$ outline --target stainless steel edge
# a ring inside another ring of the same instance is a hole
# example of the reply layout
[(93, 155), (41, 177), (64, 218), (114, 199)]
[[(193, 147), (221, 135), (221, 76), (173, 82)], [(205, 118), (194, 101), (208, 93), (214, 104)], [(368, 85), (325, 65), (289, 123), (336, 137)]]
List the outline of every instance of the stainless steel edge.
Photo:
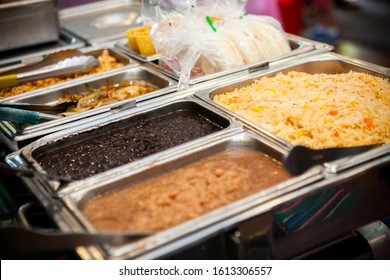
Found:
[[(125, 30), (130, 27), (140, 25), (141, 21), (141, 5), (140, 1), (124, 0), (107, 0), (96, 3), (90, 3), (77, 6), (77, 7), (61, 10), (59, 15), (61, 26), (72, 33), (85, 40), (90, 45), (94, 46), (103, 44), (107, 42), (119, 39), (125, 35)], [(138, 13), (137, 18), (133, 18), (134, 23), (128, 23), (130, 18), (121, 18), (132, 13), (130, 12)], [(136, 11), (130, 10), (126, 10), (128, 7), (133, 8), (137, 8)]]
[[(343, 64), (342, 66), (336, 65), (340, 68), (336, 71), (343, 71), (343, 72), (354, 69), (367, 72), (368, 71), (372, 74), (389, 79), (390, 69), (355, 59), (350, 58), (330, 52), (328, 52), (302, 58), (295, 60), (291, 60), (282, 64), (273, 65), (268, 69), (252, 73), (248, 75), (238, 77), (232, 81), (223, 83), (218, 86), (214, 86), (207, 89), (198, 90), (194, 95), (196, 97), (225, 112), (241, 122), (246, 126), (251, 128), (260, 133), (267, 136), (277, 142), (282, 146), (288, 147), (292, 148), (293, 144), (268, 131), (259, 124), (247, 119), (232, 111), (218, 104), (212, 100), (212, 95), (222, 93), (248, 84), (254, 80), (266, 76), (272, 76), (279, 72), (284, 71), (295, 70), (296, 67), (312, 63), (324, 63), (328, 62), (338, 64)], [(315, 68), (311, 67), (311, 71), (318, 72), (322, 72), (320, 67)]]
[[(241, 129), (241, 125), (235, 122), (228, 116), (221, 112), (217, 112), (207, 104), (200, 100), (189, 97), (184, 99), (172, 100), (165, 103), (162, 103), (157, 106), (151, 104), (147, 106), (136, 107), (114, 114), (105, 115), (100, 118), (95, 118), (81, 122), (76, 126), (72, 126), (66, 129), (52, 133), (43, 137), (8, 155), (7, 154), (6, 161), (7, 163), (16, 165), (16, 167), (20, 167), (28, 165), (33, 168), (39, 171), (43, 171), (39, 164), (32, 158), (31, 153), (37, 148), (46, 145), (46, 144), (74, 134), (78, 134), (90, 130), (115, 122), (133, 117), (140, 114), (145, 114), (171, 105), (190, 102), (197, 104), (216, 115), (217, 115), (226, 120), (230, 123), (229, 127), (213, 134), (175, 147), (164, 152), (159, 153), (129, 164), (135, 168), (136, 167), (144, 162), (156, 160), (157, 158), (166, 156), (166, 154), (173, 150), (178, 153), (182, 152), (194, 145), (202, 145), (208, 141), (226, 133), (230, 133), (237, 129)], [(59, 182), (51, 182), (51, 189), (48, 191), (54, 196), (60, 196), (64, 193), (70, 192), (73, 189), (83, 187), (85, 181), (91, 180), (89, 177), (84, 180), (76, 181), (69, 184), (58, 192)], [(107, 173), (110, 174), (110, 171), (93, 176), (93, 178), (103, 178)], [(114, 170), (120, 170), (120, 166)]]
[(0, 72), (13, 69), (18, 67), (25, 66), (38, 61), (43, 60), (43, 57), (51, 53), (67, 49), (76, 49), (81, 48), (85, 46), (85, 42), (80, 39), (74, 35), (63, 29), (60, 29), (60, 33), (58, 42), (53, 43), (47, 46), (41, 47), (40, 46), (27, 50), (29, 51), (16, 52), (15, 54), (9, 55), (0, 59)]
[[(69, 116), (63, 118), (34, 125), (28, 125), (23, 127), (19, 132), (27, 137), (27, 135), (36, 132), (42, 131), (41, 135), (45, 134), (44, 131), (51, 128), (98, 114), (103, 113), (127, 104), (134, 101), (137, 104), (146, 100), (170, 93), (176, 90), (177, 85), (176, 81), (170, 79), (164, 76), (160, 73), (143, 65), (122, 69), (116, 72), (107, 74), (100, 76), (91, 77), (88, 81), (89, 86), (101, 86), (101, 84), (112, 82), (114, 81), (119, 82), (123, 79), (130, 79), (132, 80), (143, 79), (150, 83), (158, 83), (154, 86), (165, 85), (154, 92), (128, 99), (120, 101), (73, 115)], [(58, 98), (62, 97), (65, 92), (69, 93), (87, 91), (84, 88), (85, 82), (79, 82), (71, 86), (63, 87), (59, 90), (50, 90), (26, 97), (15, 98), (13, 101), (18, 102), (34, 104), (55, 104)]]
[(91, 47), (78, 49), (83, 53), (87, 55), (91, 55), (98, 56), (99, 52), (101, 52), (107, 48), (111, 55), (116, 57), (126, 64), (122, 67), (106, 71), (96, 74), (94, 74), (64, 82), (47, 87), (35, 90), (30, 91), (9, 97), (1, 98), (0, 102), (5, 101), (10, 102), (18, 99), (22, 97), (28, 97), (43, 93), (49, 90), (58, 90), (63, 88), (81, 83), (85, 83), (98, 77), (109, 75), (112, 73), (115, 73), (122, 70), (122, 69), (134, 67), (139, 65), (139, 64), (126, 55), (113, 48), (105, 47), (97, 46), (99, 47)]
[[(323, 178), (322, 172), (322, 168), (314, 168), (303, 175), (296, 177), (263, 191), (225, 206), (180, 225), (157, 234), (146, 240), (124, 246), (121, 248), (115, 248), (108, 251), (108, 258), (133, 258), (148, 251), (153, 250), (168, 243), (173, 245), (173, 240), (176, 246), (180, 246), (180, 241), (176, 243), (177, 239), (184, 238), (189, 234), (194, 233), (201, 229), (210, 229), (216, 224), (225, 221), (235, 215), (248, 210), (257, 205), (273, 199), (279, 196), (299, 188), (306, 186)], [(191, 158), (192, 162), (209, 155), (209, 149), (213, 153), (227, 149), (232, 149), (229, 143), (236, 143), (238, 149), (245, 148), (249, 141), (259, 141), (266, 147), (273, 149), (272, 144), (255, 134), (249, 131), (237, 131), (233, 134), (224, 136), (201, 147), (196, 147), (183, 153), (177, 153), (171, 157), (155, 163), (154, 168), (158, 169), (160, 165), (165, 165), (172, 162), (182, 162), (182, 158)], [(64, 196), (62, 199), (69, 210), (80, 223), (80, 227), (92, 231), (96, 231), (83, 217), (77, 206), (83, 199), (89, 193), (127, 177), (131, 178), (136, 174), (144, 172), (146, 177), (150, 176), (149, 167), (145, 166), (127, 174), (123, 173), (115, 178), (107, 178), (94, 183), (90, 182), (89, 187), (76, 191)], [(191, 156), (196, 154), (197, 155), (193, 160)], [(199, 155), (199, 151), (203, 151), (203, 155)], [(169, 168), (176, 168), (173, 165)]]
[(387, 155), (390, 156), (390, 144), (386, 144), (365, 152), (361, 154), (344, 158), (325, 164), (325, 169), (327, 173), (332, 174), (338, 174), (354, 168), (358, 168), (360, 165), (367, 169), (367, 165), (372, 161), (375, 161), (376, 159)]

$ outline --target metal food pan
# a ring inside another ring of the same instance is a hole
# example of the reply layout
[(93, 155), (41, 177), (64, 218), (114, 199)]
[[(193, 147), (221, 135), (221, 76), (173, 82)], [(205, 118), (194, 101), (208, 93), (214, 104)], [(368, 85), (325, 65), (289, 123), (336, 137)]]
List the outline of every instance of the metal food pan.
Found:
[(81, 48), (85, 46), (85, 42), (61, 28), (58, 40), (55, 42), (37, 46), (33, 47), (25, 48), (19, 50), (15, 50), (1, 53), (0, 64), (0, 68), (2, 71), (17, 68), (23, 66), (28, 65), (35, 62), (41, 61), (47, 54), (67, 49), (76, 49)]
[[(288, 40), (291, 48), (291, 52), (274, 57), (266, 60), (248, 64), (224, 71), (219, 72), (203, 76), (194, 76), (189, 79), (189, 84), (191, 85), (206, 81), (223, 76), (229, 75), (234, 73), (243, 72), (252, 72), (266, 68), (270, 64), (276, 64), (283, 63), (292, 59), (297, 59), (309, 55), (318, 53), (327, 52), (333, 49), (333, 47), (327, 44), (313, 41), (295, 35), (289, 34), (285, 34)], [(170, 77), (178, 80), (179, 78), (175, 73), (166, 69), (160, 65), (158, 60), (153, 61), (149, 61), (148, 64), (157, 69), (166, 75)]]
[(107, 105), (69, 116), (54, 120), (45, 121), (38, 124), (32, 125), (19, 124), (5, 121), (1, 121), (0, 131), (7, 136), (7, 140), (8, 146), (15, 150), (20, 148), (31, 140), (62, 129), (64, 124), (70, 124), (81, 119), (108, 112), (120, 108), (137, 106), (138, 103), (163, 95), (173, 92), (176, 88), (177, 82), (166, 77), (156, 71), (145, 66), (137, 66), (139, 67), (126, 68), (122, 69), (118, 72), (112, 73), (108, 75), (96, 77), (94, 80), (90, 80), (86, 83), (81, 83), (55, 90), (51, 90), (37, 93), (22, 97), (15, 97), (13, 101), (22, 103), (39, 104), (45, 104), (52, 105), (57, 104), (58, 100), (66, 95), (80, 94), (88, 91), (87, 86), (97, 89), (104, 85), (110, 84), (117, 84), (124, 80), (134, 81), (138, 81), (142, 80), (158, 88), (156, 91), (150, 93)]
[[(101, 53), (106, 49), (108, 50), (109, 54), (113, 57), (119, 62), (125, 66), (119, 68), (113, 69), (99, 73), (85, 76), (71, 80), (59, 83), (51, 86), (29, 91), (23, 93), (8, 97), (0, 98), (0, 102), (3, 101), (12, 101), (17, 98), (24, 97), (34, 94), (53, 89), (60, 89), (71, 85), (76, 83), (87, 82), (92, 79), (111, 73), (118, 71), (124, 68), (128, 68), (133, 67), (140, 64), (131, 59), (127, 56), (113, 48), (107, 47), (108, 48), (90, 47), (86, 48), (77, 49), (84, 55), (90, 55), (94, 57), (98, 58)], [(15, 68), (10, 71), (20, 71), (19, 68)]]
[(128, 29), (142, 24), (141, 9), (141, 4), (139, 1), (127, 0), (106, 0), (77, 6), (77, 7), (65, 9), (60, 12), (60, 23), (62, 27), (75, 34), (86, 41), (90, 45), (96, 46), (100, 44), (116, 40), (124, 36)]
[(0, 6), (0, 24), (2, 28), (0, 30), (0, 36), (2, 39), (0, 43), (0, 52), (13, 50), (23, 47), (27, 47), (41, 44), (54, 42), (58, 40), (59, 36), (58, 2), (54, 0), (37, 0), (33, 1), (29, 0), (27, 1), (1, 1)]
[(204, 143), (222, 135), (231, 133), (236, 130), (242, 127), (224, 114), (216, 111), (211, 107), (201, 101), (191, 98), (187, 98), (162, 104), (158, 107), (154, 106), (148, 106), (129, 109), (102, 118), (90, 120), (86, 119), (77, 126), (45, 136), (12, 153), (7, 156), (5, 161), (11, 166), (32, 168), (41, 172), (45, 172), (42, 166), (38, 163), (34, 157), (34, 153), (50, 151), (54, 149), (66, 150), (68, 145), (76, 144), (85, 140), (92, 139), (98, 139), (108, 133), (121, 128), (135, 124), (138, 121), (151, 119), (174, 112), (188, 111), (198, 114), (219, 127), (216, 132), (177, 145), (136, 160), (127, 164), (104, 171), (92, 176), (76, 180), (67, 184), (61, 184), (57, 181), (39, 180), (36, 183), (29, 180), (28, 184), (37, 184), (41, 186), (33, 187), (38, 197), (42, 196), (42, 193), (46, 193), (52, 196), (62, 196), (62, 195), (84, 187), (87, 181), (96, 183), (104, 177), (116, 176), (122, 169), (129, 170), (130, 166), (136, 167), (143, 164), (153, 164), (153, 162), (160, 158), (168, 157), (172, 154), (179, 153), (193, 146), (203, 145)]
[[(84, 189), (72, 193), (62, 198), (65, 208), (64, 213), (65, 221), (60, 219), (60, 223), (74, 225), (69, 228), (63, 228), (63, 230), (96, 232), (97, 231), (82, 213), (83, 206), (92, 198), (108, 192), (126, 187), (130, 187), (134, 184), (166, 173), (223, 151), (235, 151), (252, 150), (262, 152), (278, 162), (282, 159), (283, 152), (266, 140), (253, 133), (246, 131), (242, 131), (231, 135), (217, 139), (201, 147), (190, 149), (184, 152), (158, 162), (151, 166), (145, 166), (137, 170), (129, 170), (119, 173), (114, 180), (112, 178), (89, 184)], [(214, 226), (224, 221), (230, 221), (234, 216), (249, 210), (259, 204), (269, 201), (276, 202), (279, 196), (307, 186), (323, 179), (321, 168), (316, 168), (303, 175), (286, 180), (269, 188), (216, 209), (198, 217), (178, 225), (159, 232), (145, 239), (120, 247), (110, 247), (100, 250), (104, 258), (142, 258), (143, 254), (161, 254), (161, 252), (152, 252), (168, 245), (176, 246), (175, 250), (181, 250), (188, 246), (188, 241), (181, 241), (182, 238), (190, 238), (192, 245), (200, 241), (189, 235), (200, 230), (210, 229), (207, 235), (212, 235), (220, 231), (214, 232)], [(225, 225), (225, 230), (233, 225)]]
[(318, 74), (322, 73), (327, 74), (336, 74), (347, 73), (352, 70), (358, 72), (370, 74), (374, 76), (380, 77), (385, 79), (389, 79), (390, 71), (389, 69), (362, 61), (350, 58), (333, 53), (324, 53), (316, 55), (305, 57), (298, 60), (291, 60), (288, 62), (272, 67), (267, 71), (260, 73), (253, 73), (250, 75), (236, 79), (233, 83), (227, 83), (221, 86), (199, 91), (195, 93), (195, 96), (223, 111), (233, 116), (249, 127), (279, 143), (282, 146), (292, 148), (294, 145), (286, 140), (270, 132), (259, 124), (245, 118), (227, 109), (213, 101), (215, 96), (231, 91), (235, 89), (244, 87), (252, 84), (254, 80), (264, 77), (272, 77), (279, 73), (283, 73), (286, 74), (291, 71), (303, 72), (311, 74)]
[[(372, 152), (370, 160), (362, 160), (356, 155), (354, 165), (336, 175), (331, 175), (319, 168), (313, 169), (308, 173), (284, 182), (265, 191), (232, 203), (175, 227), (157, 233), (149, 237), (121, 247), (98, 247), (78, 248), (78, 252), (82, 258), (147, 259), (179, 259), (190, 258), (213, 259), (217, 258), (228, 259), (290, 259), (342, 237), (361, 226), (384, 217), (390, 213), (388, 201), (390, 194), (389, 182), (390, 152), (388, 147), (386, 151)], [(164, 173), (223, 150), (255, 149), (267, 153), (272, 157), (280, 158), (281, 154), (273, 143), (250, 132), (245, 131), (225, 138), (205, 146), (200, 150), (196, 149), (145, 170), (139, 170), (127, 175), (123, 174), (114, 180), (91, 186), (66, 196), (62, 200), (64, 205), (63, 216), (56, 221), (64, 225), (63, 230), (97, 232), (81, 212), (86, 202), (97, 195), (139, 182)]]

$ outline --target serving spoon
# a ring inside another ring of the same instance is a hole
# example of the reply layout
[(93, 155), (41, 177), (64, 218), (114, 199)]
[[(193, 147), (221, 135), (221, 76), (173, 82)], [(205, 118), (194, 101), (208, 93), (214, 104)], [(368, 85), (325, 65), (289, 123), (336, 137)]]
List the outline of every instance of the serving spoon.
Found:
[(283, 163), (287, 170), (293, 175), (298, 175), (304, 172), (314, 165), (318, 164), (322, 164), (326, 162), (331, 161), (345, 157), (359, 154), (379, 146), (383, 144), (372, 144), (370, 145), (357, 146), (349, 147), (339, 147), (320, 149), (312, 149), (304, 146), (298, 145), (294, 146), (289, 152), (283, 159)]

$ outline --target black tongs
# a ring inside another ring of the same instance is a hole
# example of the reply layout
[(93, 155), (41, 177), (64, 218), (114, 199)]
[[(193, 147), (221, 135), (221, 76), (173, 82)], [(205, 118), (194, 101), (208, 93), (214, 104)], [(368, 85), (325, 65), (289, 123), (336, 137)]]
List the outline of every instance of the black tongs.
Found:
[(371, 144), (373, 145), (368, 145), (349, 147), (340, 147), (321, 149), (313, 149), (303, 146), (297, 145), (292, 148), (287, 155), (283, 160), (284, 165), (289, 172), (294, 175), (298, 175), (304, 172), (314, 165), (323, 163), (339, 159), (345, 157), (350, 156), (357, 155), (379, 146), (383, 144)]
[(51, 232), (42, 232), (18, 226), (7, 226), (0, 228), (0, 255), (1, 259), (12, 259), (24, 257), (33, 253), (58, 251), (63, 250), (71, 250), (79, 246), (98, 245), (110, 244), (113, 245), (123, 245), (151, 235), (151, 233), (67, 233), (59, 231)]
[(19, 177), (23, 176), (31, 178), (40, 179), (44, 181), (57, 181), (64, 184), (68, 183), (73, 182), (73, 179), (69, 178), (64, 178), (56, 175), (44, 173), (25, 168), (13, 168), (2, 162), (0, 162), (0, 174), (6, 174), (15, 176)]

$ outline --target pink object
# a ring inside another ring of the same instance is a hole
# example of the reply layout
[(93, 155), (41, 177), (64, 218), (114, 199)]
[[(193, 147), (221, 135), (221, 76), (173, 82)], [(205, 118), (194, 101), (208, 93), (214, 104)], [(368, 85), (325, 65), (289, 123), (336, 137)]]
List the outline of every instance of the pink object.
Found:
[(279, 7), (278, 0), (248, 0), (246, 7), (246, 12), (250, 14), (263, 15), (271, 16), (278, 20), (283, 26), (283, 22)]

